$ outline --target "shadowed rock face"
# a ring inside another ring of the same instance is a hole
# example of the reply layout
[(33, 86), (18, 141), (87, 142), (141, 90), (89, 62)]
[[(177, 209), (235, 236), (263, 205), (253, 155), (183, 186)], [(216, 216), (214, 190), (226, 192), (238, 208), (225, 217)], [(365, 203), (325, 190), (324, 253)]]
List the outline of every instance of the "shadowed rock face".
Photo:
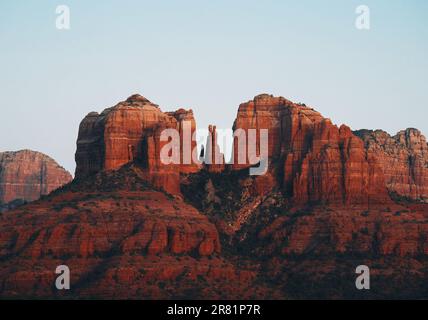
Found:
[(399, 196), (414, 200), (420, 200), (428, 203), (428, 146), (425, 138), (419, 130), (410, 128), (399, 132), (394, 136), (391, 136), (387, 133), (381, 130), (372, 131), (370, 130), (360, 130), (355, 133), (364, 140), (366, 148), (370, 154), (377, 158), (384, 173), (387, 187), (390, 192)]
[[(135, 95), (100, 114), (89, 114), (81, 123), (76, 155), (77, 168), (75, 181), (45, 198), (0, 215), (0, 297), (99, 298), (227, 298), (259, 299), (296, 298), (428, 298), (425, 281), (428, 276), (428, 204), (416, 200), (424, 199), (427, 183), (425, 176), (427, 142), (418, 131), (410, 129), (392, 137), (382, 132), (359, 131), (354, 133), (345, 125), (338, 127), (315, 110), (282, 98), (264, 94), (240, 105), (233, 129), (269, 129), (269, 170), (262, 176), (249, 176), (249, 165), (163, 165), (158, 157), (165, 142), (160, 142), (160, 133), (166, 128), (175, 128), (184, 136), (183, 121), (189, 120), (192, 133), (196, 128), (192, 112), (183, 110), (165, 113), (142, 96)], [(72, 292), (58, 292), (54, 287), (55, 267), (62, 264), (69, 266), (72, 273)], [(362, 264), (370, 266), (373, 283), (370, 292), (355, 291), (355, 267)], [(222, 157), (215, 136), (216, 128), (212, 126), (204, 158)], [(234, 144), (234, 157), (239, 150)]]
[[(15, 210), (0, 217), (0, 297), (31, 297), (132, 298), (170, 298), (168, 291), (173, 290), (176, 297), (196, 298), (205, 297), (250, 297), (249, 285), (255, 278), (254, 271), (249, 268), (238, 268), (220, 256), (221, 249), (219, 235), (214, 225), (196, 209), (179, 199), (153, 189), (141, 175), (143, 170), (133, 165), (127, 165), (115, 171), (101, 172), (84, 180), (76, 181), (46, 198)], [(55, 279), (54, 269), (61, 264), (69, 266), (72, 275), (71, 282), (73, 293), (58, 292), (52, 284)], [(167, 284), (175, 282), (173, 287)]]
[(0, 205), (6, 207), (10, 204), (13, 208), (13, 203), (34, 201), (56, 189), (68, 183), (72, 180), (72, 176), (63, 168), (58, 165), (55, 161), (46, 155), (38, 152), (26, 150), (15, 152), (4, 152), (0, 153)]

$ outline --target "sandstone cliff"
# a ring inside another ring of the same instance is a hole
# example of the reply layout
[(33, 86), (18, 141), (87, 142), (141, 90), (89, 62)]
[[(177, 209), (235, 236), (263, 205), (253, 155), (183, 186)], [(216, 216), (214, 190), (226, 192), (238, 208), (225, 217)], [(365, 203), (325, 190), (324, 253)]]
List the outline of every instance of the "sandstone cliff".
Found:
[[(293, 103), (283, 98), (264, 94), (255, 97), (254, 100), (241, 104), (234, 125), (234, 130), (241, 129), (248, 133), (250, 129), (268, 129), (269, 136), (268, 143), (269, 164), (270, 170), (276, 169), (280, 174), (277, 178), (285, 193), (293, 199), (296, 204), (313, 203), (367, 204), (375, 202), (384, 202), (389, 200), (385, 186), (384, 176), (376, 157), (372, 154), (367, 152), (362, 141), (346, 126), (336, 127), (333, 123), (311, 108), (304, 105)], [(239, 159), (239, 141), (235, 138), (234, 151), (234, 158)], [(234, 165), (235, 170), (246, 166)], [(260, 150), (259, 141), (255, 149)]]
[(52, 159), (46, 155), (38, 152), (26, 150), (15, 152), (4, 152), (0, 153), (0, 205), (7, 207), (14, 203), (35, 201), (40, 198), (40, 196), (49, 194), (52, 191), (68, 183), (72, 180), (72, 176), (67, 171), (61, 167)]
[[(76, 179), (82, 179), (105, 170), (113, 170), (131, 162), (140, 162), (147, 170), (147, 178), (157, 186), (173, 194), (179, 194), (179, 172), (194, 172), (199, 170), (199, 165), (185, 158), (183, 150), (187, 148), (192, 149), (197, 143), (191, 141), (191, 136), (196, 129), (196, 125), (192, 110), (187, 111), (183, 109), (173, 112), (163, 113), (159, 107), (140, 95), (133, 95), (125, 101), (105, 110), (100, 114), (94, 112), (87, 115), (80, 125), (77, 143), (76, 160)], [(180, 134), (180, 165), (164, 165), (160, 158), (160, 151), (165, 142), (160, 142), (160, 135), (163, 129), (176, 129)], [(189, 138), (183, 135), (185, 125), (190, 125)]]
[(426, 139), (419, 130), (410, 128), (399, 132), (394, 136), (391, 136), (387, 133), (381, 130), (372, 131), (368, 130), (360, 130), (355, 133), (362, 138), (368, 151), (372, 156), (377, 158), (384, 173), (388, 190), (393, 194), (413, 200), (428, 201), (428, 147)]

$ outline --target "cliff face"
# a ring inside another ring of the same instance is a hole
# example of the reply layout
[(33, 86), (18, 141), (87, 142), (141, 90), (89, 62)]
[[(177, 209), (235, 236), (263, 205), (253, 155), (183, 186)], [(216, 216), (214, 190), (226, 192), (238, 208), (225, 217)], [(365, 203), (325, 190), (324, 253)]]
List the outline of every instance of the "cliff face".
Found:
[[(254, 157), (249, 159), (253, 148), (255, 157), (262, 154), (261, 130), (266, 129), (268, 133), (267, 153), (269, 160), (270, 174), (275, 170), (276, 183), (282, 186), (284, 192), (294, 200), (296, 204), (315, 203), (365, 204), (388, 201), (388, 197), (383, 174), (375, 155), (364, 148), (364, 143), (345, 126), (339, 128), (319, 113), (303, 105), (295, 104), (281, 97), (275, 97), (264, 94), (256, 97), (251, 101), (240, 105), (233, 129), (244, 133), (246, 146), (241, 150), (242, 137), (235, 137), (233, 170), (239, 170), (254, 164)], [(107, 109), (99, 115), (95, 113), (89, 114), (80, 125), (76, 156), (76, 178), (80, 179), (103, 170), (114, 170), (131, 161), (139, 161), (146, 165), (148, 170), (147, 178), (155, 185), (174, 194), (180, 194), (179, 173), (197, 173), (201, 167), (190, 159), (191, 150), (195, 150), (196, 142), (190, 140), (196, 129), (196, 124), (192, 112), (181, 109), (175, 112), (164, 113), (155, 105), (142, 96), (134, 95), (112, 108)], [(161, 131), (168, 128), (177, 129), (180, 134), (180, 165), (163, 165), (159, 158), (161, 147), (166, 143), (159, 140)], [(222, 172), (227, 167), (217, 162), (216, 157), (223, 159), (216, 142), (215, 125), (209, 129), (212, 135), (207, 144), (205, 157), (215, 164), (208, 164), (207, 169), (212, 172)], [(254, 139), (257, 143), (250, 141), (252, 134), (251, 129), (255, 129)], [(190, 130), (184, 131), (184, 124), (190, 125)]]
[[(330, 203), (353, 204), (367, 204), (375, 202), (385, 202), (389, 200), (385, 186), (383, 173), (375, 156), (367, 152), (362, 141), (346, 126), (336, 127), (331, 121), (312, 109), (302, 105), (295, 104), (281, 97), (275, 97), (265, 94), (256, 97), (251, 101), (240, 105), (233, 129), (241, 129), (248, 133), (250, 129), (268, 129), (269, 138), (268, 142), (270, 165), (270, 170), (276, 169), (280, 173), (279, 182), (286, 194), (290, 196), (296, 203)], [(234, 144), (234, 158), (239, 159), (239, 143)], [(256, 149), (260, 150), (259, 138)], [(238, 165), (235, 170), (246, 166)]]
[(72, 176), (67, 171), (61, 167), (51, 158), (41, 153), (28, 150), (14, 152), (4, 152), (0, 153), (0, 204), (5, 205), (14, 201), (33, 201), (68, 183), (72, 180)]
[[(191, 136), (196, 129), (196, 124), (191, 110), (187, 111), (183, 109), (173, 112), (165, 113), (161, 111), (159, 107), (140, 95), (133, 95), (126, 100), (109, 109), (104, 110), (101, 114), (91, 113), (81, 122), (78, 135), (76, 157), (76, 178), (81, 179), (105, 170), (115, 170), (126, 164), (134, 161), (139, 162), (147, 169), (147, 177), (154, 185), (174, 194), (179, 194), (179, 172), (194, 172), (199, 170), (199, 165), (188, 159), (183, 158), (183, 149), (188, 148), (193, 148), (197, 142), (191, 142)], [(176, 129), (180, 134), (180, 165), (163, 165), (160, 158), (160, 150), (167, 142), (160, 141), (161, 132), (165, 129)], [(184, 125), (189, 125), (190, 137), (184, 137)]]
[(426, 139), (418, 129), (408, 129), (398, 132), (395, 136), (391, 136), (387, 133), (381, 130), (374, 131), (366, 130), (357, 131), (356, 134), (363, 139), (365, 146), (369, 153), (377, 158), (383, 170), (388, 190), (392, 193), (413, 200), (428, 201), (428, 147)]
[(89, 114), (80, 124), (79, 133), (77, 142), (76, 161), (76, 178), (80, 179), (99, 172), (103, 170), (110, 170), (119, 168), (123, 165), (134, 160), (134, 158), (142, 157), (143, 147), (142, 141), (145, 131), (153, 129), (160, 123), (173, 126), (172, 118), (161, 112), (159, 108), (143, 97), (135, 95), (111, 108), (106, 109), (100, 114), (94, 112)]

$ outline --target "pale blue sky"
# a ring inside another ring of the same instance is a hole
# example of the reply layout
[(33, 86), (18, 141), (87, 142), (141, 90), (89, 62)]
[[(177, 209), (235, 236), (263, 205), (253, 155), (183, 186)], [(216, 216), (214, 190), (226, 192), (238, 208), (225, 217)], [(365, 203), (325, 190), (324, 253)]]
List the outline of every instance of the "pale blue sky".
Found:
[[(417, 127), (428, 135), (428, 80), (428, 1), (420, 0), (348, 0), (206, 1), (139, 1), (35, 0), (9, 1), (1, 0), (0, 5), (0, 151), (28, 148), (49, 154), (70, 171), (74, 172), (74, 156), (78, 127), (82, 118), (90, 111), (100, 111), (135, 93), (140, 93), (159, 105), (165, 111), (182, 107), (194, 109), (199, 128), (215, 123), (220, 128), (231, 128), (239, 104), (260, 93), (270, 93), (312, 106), (337, 124), (346, 123), (354, 129), (367, 128), (381, 128), (393, 133), (407, 127)], [(60, 31), (55, 28), (55, 7), (63, 3), (71, 8), (71, 31)], [(371, 8), (371, 31), (360, 31), (355, 28), (355, 8), (362, 3)]]

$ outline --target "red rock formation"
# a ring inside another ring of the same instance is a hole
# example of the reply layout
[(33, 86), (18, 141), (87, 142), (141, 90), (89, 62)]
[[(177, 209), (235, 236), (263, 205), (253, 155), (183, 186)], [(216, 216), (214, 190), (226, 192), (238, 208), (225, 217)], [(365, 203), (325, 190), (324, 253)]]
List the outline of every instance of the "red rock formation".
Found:
[(72, 176), (67, 171), (61, 167), (52, 159), (46, 155), (38, 152), (26, 150), (15, 152), (4, 152), (0, 153), (0, 205), (9, 203), (15, 200), (33, 201), (38, 199), (43, 195), (47, 195), (52, 191), (68, 183), (72, 180)]
[(225, 167), (225, 161), (223, 153), (221, 153), (219, 145), (217, 140), (218, 136), (217, 135), (216, 126), (210, 125), (208, 129), (209, 134), (208, 134), (206, 146), (204, 155), (206, 167), (209, 172), (220, 172), (224, 171)]
[(196, 163), (194, 160), (199, 158), (197, 153), (196, 130), (197, 129), (196, 124), (192, 110), (185, 110), (181, 108), (174, 112), (167, 112), (168, 115), (173, 116), (177, 120), (178, 124), (178, 128), (181, 139), (180, 150), (180, 172), (185, 173), (193, 173), (199, 171), (201, 167), (198, 161)]
[(387, 187), (390, 192), (409, 199), (428, 202), (428, 147), (426, 139), (417, 129), (407, 129), (398, 133), (394, 136), (391, 136), (387, 133), (381, 130), (372, 131), (368, 130), (360, 130), (355, 133), (362, 138), (369, 153), (378, 159), (385, 176)]
[[(269, 129), (268, 150), (269, 158), (278, 158), (281, 154), (283, 125), (282, 118), (287, 105), (292, 105), (291, 102), (281, 97), (275, 97), (265, 94), (257, 96), (253, 100), (246, 103), (242, 103), (239, 107), (237, 117), (232, 128), (236, 134), (234, 141), (233, 167), (236, 169), (245, 168), (249, 166), (251, 162), (248, 158), (248, 148), (252, 146), (249, 142), (249, 129), (257, 129), (257, 143), (255, 147), (257, 156), (260, 152), (259, 135), (259, 130), (264, 129)], [(239, 129), (245, 131), (244, 138), (239, 139)], [(239, 149), (240, 141), (245, 141), (246, 148)], [(240, 164), (239, 161), (240, 156), (245, 158), (245, 164)]]
[[(269, 129), (268, 145), (269, 169), (265, 175), (248, 176), (249, 158), (244, 153), (247, 163), (216, 167), (208, 165), (207, 170), (199, 170), (198, 164), (167, 164), (164, 159), (178, 154), (182, 162), (187, 149), (195, 144), (173, 146), (166, 155), (162, 153), (171, 142), (160, 139), (165, 129), (177, 129), (182, 138), (196, 129), (192, 112), (181, 110), (167, 114), (141, 96), (134, 96), (101, 114), (89, 114), (81, 124), (76, 156), (78, 179), (46, 198), (0, 216), (0, 298), (20, 297), (121, 298), (245, 298), (288, 298), (292, 297), (355, 298), (355, 266), (363, 264), (370, 266), (376, 289), (364, 293), (367, 299), (369, 294), (396, 298), (409, 297), (426, 298), (426, 287), (423, 282), (427, 277), (428, 204), (419, 203), (396, 203), (389, 198), (388, 191), (421, 198), (426, 184), (424, 173), (426, 142), (416, 131), (410, 130), (392, 138), (366, 132), (362, 140), (343, 124), (340, 128), (311, 108), (267, 95), (261, 95), (240, 106), (234, 128), (246, 134), (244, 142), (248, 142), (250, 129)], [(53, 287), (56, 265), (68, 265), (72, 273), (72, 291), (60, 292)], [(210, 159), (219, 154), (215, 127), (211, 127), (206, 156)], [(254, 149), (259, 157), (263, 149), (258, 131)], [(239, 157), (238, 136), (234, 148), (234, 158)], [(185, 121), (190, 121), (190, 131), (185, 129)], [(405, 169), (410, 177), (405, 178)]]
[[(173, 178), (166, 175), (175, 170), (186, 173), (195, 172), (200, 169), (198, 164), (186, 158), (187, 154), (183, 152), (190, 148), (194, 148), (196, 142), (189, 142), (188, 137), (184, 137), (185, 131), (185, 124), (189, 126), (189, 137), (195, 132), (196, 126), (192, 111), (188, 111), (181, 109), (175, 112), (163, 113), (159, 107), (140, 95), (133, 95), (126, 100), (109, 109), (104, 110), (101, 114), (91, 113), (83, 120), (80, 126), (77, 144), (76, 159), (77, 166), (76, 171), (76, 178), (81, 179), (104, 170), (114, 170), (130, 162), (139, 161), (149, 165), (149, 171), (158, 171), (157, 178), (149, 180), (157, 180), (156, 185), (162, 187), (164, 180), (166, 184), (163, 189), (176, 192), (179, 188), (178, 180), (172, 183)], [(160, 141), (160, 129), (176, 129), (181, 134), (180, 149), (180, 165), (175, 168), (168, 168), (160, 164), (160, 146), (166, 145)], [(158, 153), (155, 160), (152, 150)], [(163, 173), (159, 173), (160, 169), (167, 170)]]
[[(145, 136), (142, 142), (143, 152), (144, 156), (141, 162), (142, 166), (141, 175), (156, 188), (165, 190), (171, 194), (180, 195), (180, 171), (181, 165), (167, 162), (168, 159), (162, 159), (161, 149), (169, 143), (168, 141), (161, 141), (162, 130), (169, 129), (163, 125), (159, 125), (154, 128), (146, 131)], [(180, 154), (180, 151), (177, 145), (176, 153)]]
[[(52, 194), (47, 200), (39, 201), (3, 215), (0, 219), (0, 297), (61, 297), (65, 293), (55, 289), (55, 270), (58, 265), (67, 265), (71, 270), (72, 289), (69, 293), (74, 297), (90, 297), (113, 298), (142, 297), (151, 298), (192, 297), (190, 291), (200, 286), (202, 291), (196, 297), (227, 297), (250, 296), (245, 292), (255, 276), (253, 272), (237, 268), (219, 256), (221, 249), (218, 233), (214, 225), (209, 222), (208, 218), (181, 200), (151, 189), (141, 177), (139, 168), (133, 165), (123, 167), (116, 171), (106, 171), (86, 179), (74, 182), (59, 193)], [(175, 283), (172, 296), (170, 289), (160, 286), (164, 283)]]
[[(375, 157), (367, 153), (361, 140), (352, 134), (351, 130), (345, 126), (338, 128), (328, 119), (324, 118), (317, 112), (303, 105), (295, 104), (281, 97), (275, 97), (264, 94), (256, 97), (251, 101), (240, 105), (234, 126), (234, 130), (241, 129), (247, 132), (251, 129), (269, 129), (268, 150), (270, 162), (270, 171), (274, 168), (282, 168), (283, 176), (280, 182), (287, 195), (292, 197), (295, 203), (322, 203), (367, 204), (371, 202), (384, 202), (388, 200), (383, 174)], [(234, 151), (234, 159), (239, 158), (239, 144), (235, 138)], [(260, 151), (260, 142), (258, 138), (256, 149)], [(234, 165), (235, 170), (246, 166)]]
[(393, 255), (401, 257), (410, 256), (414, 257), (419, 255), (424, 256), (428, 254), (428, 247), (425, 242), (425, 237), (428, 232), (428, 225), (426, 221), (428, 211), (426, 206), (423, 210), (413, 210), (404, 206), (393, 205), (385, 208), (380, 207), (368, 211), (361, 207), (312, 207), (293, 212), (278, 218), (260, 231), (257, 236), (259, 240), (267, 241), (267, 247), (256, 249), (262, 255), (275, 255), (279, 250), (281, 254), (304, 254), (310, 252), (317, 255), (346, 254), (344, 253), (365, 255), (368, 259), (374, 255), (387, 256)]

